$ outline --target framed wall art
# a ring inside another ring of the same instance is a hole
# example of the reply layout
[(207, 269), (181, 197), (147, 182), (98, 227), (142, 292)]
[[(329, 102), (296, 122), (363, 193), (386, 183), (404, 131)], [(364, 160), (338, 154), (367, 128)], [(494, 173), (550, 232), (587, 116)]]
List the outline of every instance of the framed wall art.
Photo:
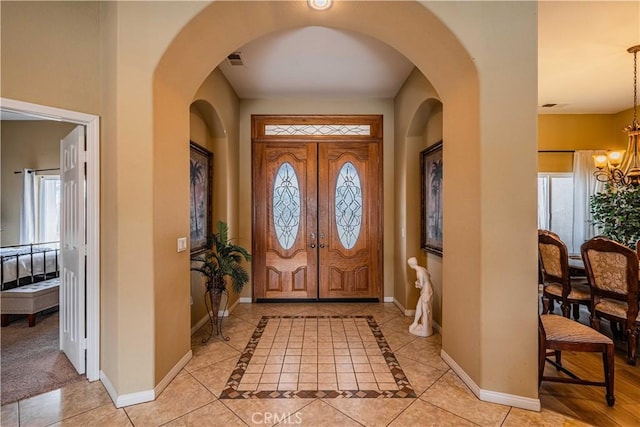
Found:
[(422, 192), (421, 197), (421, 246), (423, 250), (442, 256), (443, 244), (442, 246), (443, 235), (442, 231), (443, 223), (442, 196), (443, 172), (443, 143), (441, 141), (422, 151), (420, 158)]
[(190, 237), (191, 253), (196, 253), (205, 249), (208, 237), (211, 233), (212, 227), (212, 214), (211, 210), (212, 200), (212, 170), (213, 156), (211, 152), (193, 142), (190, 142)]

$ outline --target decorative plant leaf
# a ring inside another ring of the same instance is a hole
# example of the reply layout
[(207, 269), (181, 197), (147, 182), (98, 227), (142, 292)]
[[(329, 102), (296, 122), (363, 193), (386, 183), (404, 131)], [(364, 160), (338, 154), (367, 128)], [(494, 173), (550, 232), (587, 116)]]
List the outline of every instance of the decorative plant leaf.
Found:
[(606, 184), (604, 192), (594, 194), (590, 199), (590, 209), (593, 219), (593, 224), (600, 228), (602, 234), (609, 238), (635, 250), (636, 241), (640, 238), (640, 187), (636, 187)]
[(207, 287), (212, 287), (219, 283), (224, 283), (224, 278), (229, 278), (234, 292), (240, 293), (245, 284), (249, 281), (249, 274), (242, 264), (243, 259), (247, 262), (251, 260), (251, 254), (244, 248), (238, 245), (233, 244), (228, 237), (228, 225), (222, 221), (217, 222), (217, 232), (208, 237), (206, 251), (193, 257), (192, 260), (201, 263), (191, 268), (192, 271), (197, 271), (207, 278)]

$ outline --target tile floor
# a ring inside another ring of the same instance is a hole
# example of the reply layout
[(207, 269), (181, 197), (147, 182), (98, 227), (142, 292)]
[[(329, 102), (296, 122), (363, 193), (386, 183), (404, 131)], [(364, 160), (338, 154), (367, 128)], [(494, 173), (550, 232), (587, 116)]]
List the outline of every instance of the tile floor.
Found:
[[(403, 316), (393, 304), (240, 304), (223, 324), (225, 334), (231, 336), (228, 342), (215, 337), (205, 344), (200, 341), (209, 333), (207, 324), (192, 337), (193, 358), (155, 401), (116, 409), (101, 383), (78, 382), (61, 389), (3, 406), (0, 421), (1, 426), (235, 426), (253, 425), (362, 426), (457, 426), (492, 425), (513, 426), (536, 425), (585, 425), (578, 421), (548, 410), (537, 413), (479, 401), (440, 357), (440, 336), (416, 337), (407, 332), (412, 319)], [(379, 398), (369, 398), (361, 393), (373, 393)], [(402, 396), (395, 394), (403, 390), (407, 392)], [(342, 393), (333, 397), (329, 392)]]
[(263, 316), (231, 375), (226, 387), (219, 398), (313, 398), (318, 397), (339, 398), (417, 397), (373, 317), (364, 315), (334, 316)]

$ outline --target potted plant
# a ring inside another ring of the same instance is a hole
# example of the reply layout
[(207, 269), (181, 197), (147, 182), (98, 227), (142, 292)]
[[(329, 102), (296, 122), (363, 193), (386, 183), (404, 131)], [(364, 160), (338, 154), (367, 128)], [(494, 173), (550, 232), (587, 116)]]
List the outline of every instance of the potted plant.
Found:
[(600, 232), (607, 237), (635, 250), (636, 241), (640, 238), (640, 186), (629, 186), (606, 184), (605, 191), (594, 194), (590, 199), (590, 209), (593, 219), (594, 225), (600, 228)]
[[(251, 260), (251, 254), (244, 248), (232, 243), (228, 236), (228, 224), (220, 220), (217, 224), (217, 232), (208, 237), (206, 246), (204, 251), (191, 258), (196, 263), (191, 270), (200, 272), (205, 278), (206, 282), (205, 301), (209, 300), (211, 306), (210, 317), (212, 328), (210, 335), (203, 342), (207, 342), (213, 333), (214, 325), (218, 326), (218, 331), (221, 335), (221, 318), (218, 322), (218, 316), (222, 294), (227, 292), (227, 280), (231, 281), (231, 287), (235, 293), (240, 293), (249, 279), (248, 272), (242, 264), (243, 258), (246, 262)], [(224, 337), (225, 341), (230, 338)]]

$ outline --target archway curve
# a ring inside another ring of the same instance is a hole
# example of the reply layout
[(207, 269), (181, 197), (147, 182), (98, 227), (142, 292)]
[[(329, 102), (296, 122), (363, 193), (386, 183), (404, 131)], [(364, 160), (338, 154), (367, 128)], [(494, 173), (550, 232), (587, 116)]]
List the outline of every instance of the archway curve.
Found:
[(431, 114), (438, 108), (442, 111), (442, 104), (438, 98), (426, 96), (425, 98), (415, 111), (410, 122), (407, 132), (407, 137), (417, 137), (422, 136)]
[[(442, 140), (442, 115), (443, 107), (440, 101), (435, 95), (435, 90), (431, 87), (423, 76), (419, 76), (422, 90), (415, 89), (421, 96), (416, 98), (409, 115), (410, 119), (406, 127), (402, 140), (396, 143), (403, 146), (403, 153), (406, 164), (404, 176), (399, 179), (404, 179), (406, 196), (403, 205), (405, 216), (402, 220), (406, 229), (404, 246), (398, 249), (401, 255), (399, 258), (404, 261), (411, 256), (416, 256), (420, 264), (425, 263), (431, 275), (434, 291), (434, 296), (432, 300), (433, 317), (437, 329), (442, 323), (442, 257), (427, 253), (421, 249), (422, 231), (421, 223), (422, 219), (421, 214), (422, 205), (420, 195), (422, 195), (420, 161), (421, 151), (433, 144)], [(417, 302), (419, 294), (413, 285), (413, 280), (410, 276), (415, 273), (404, 263), (396, 274), (397, 282), (405, 285), (406, 298), (401, 304), (408, 309), (414, 308)]]
[(226, 134), (226, 129), (218, 112), (208, 100), (197, 98), (190, 104), (191, 112), (197, 112), (206, 124), (209, 132), (209, 136), (213, 138), (223, 138)]
[[(309, 25), (317, 25), (359, 32), (377, 39), (391, 46), (413, 62), (437, 89), (448, 112), (444, 117), (445, 157), (462, 157), (466, 151), (471, 151), (471, 157), (464, 163), (450, 165), (445, 172), (445, 182), (449, 179), (446, 191), (456, 192), (458, 200), (470, 200), (468, 214), (480, 217), (479, 187), (464, 185), (469, 182), (480, 182), (479, 130), (479, 82), (478, 73), (470, 56), (455, 35), (425, 6), (416, 2), (389, 3), (385, 2), (338, 2), (327, 14), (309, 11), (304, 2), (214, 2), (199, 13), (179, 32), (165, 51), (154, 72), (153, 93), (153, 138), (154, 180), (153, 207), (154, 213), (171, 206), (172, 215), (158, 216), (153, 225), (154, 236), (167, 234), (166, 227), (188, 229), (188, 202), (174, 193), (162, 192), (164, 185), (187, 187), (187, 151), (180, 152), (185, 162), (176, 161), (176, 145), (189, 138), (188, 110), (195, 93), (208, 74), (234, 49), (271, 32)], [(450, 265), (461, 262), (466, 253), (459, 248), (480, 247), (480, 226), (468, 230), (463, 239), (456, 236), (445, 242)], [(466, 267), (462, 272), (451, 267), (451, 280), (461, 283), (482, 283), (480, 259), (465, 259)], [(166, 269), (188, 271), (188, 265), (176, 266), (175, 262), (166, 263), (163, 252), (154, 250), (155, 289), (167, 288), (162, 279), (176, 274), (165, 274)], [(473, 321), (456, 347), (469, 346), (467, 354), (479, 353), (479, 322)], [(471, 357), (460, 362), (473, 378), (479, 381), (480, 358)], [(155, 308), (170, 305), (171, 295), (157, 291)], [(457, 313), (453, 310), (452, 315), (480, 320), (480, 308), (476, 307), (475, 312)], [(188, 318), (188, 307), (176, 310), (175, 317)], [(478, 285), (466, 297), (480, 301)], [(168, 225), (163, 217), (171, 217), (175, 221)], [(395, 224), (393, 234), (401, 235)], [(156, 321), (156, 329), (163, 326)], [(158, 341), (156, 347), (164, 346)], [(163, 338), (156, 333), (159, 341)]]

